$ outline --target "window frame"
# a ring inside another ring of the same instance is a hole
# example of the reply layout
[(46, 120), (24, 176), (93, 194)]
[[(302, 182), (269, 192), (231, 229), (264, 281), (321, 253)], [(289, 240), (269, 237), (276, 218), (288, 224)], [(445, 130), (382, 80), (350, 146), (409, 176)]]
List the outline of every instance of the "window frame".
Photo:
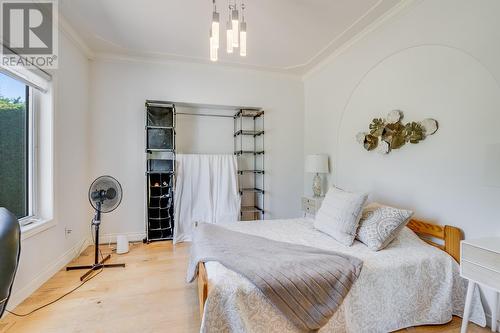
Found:
[(26, 168), (27, 172), (27, 186), (26, 197), (28, 205), (27, 206), (27, 215), (24, 217), (19, 219), (20, 226), (23, 227), (39, 221), (37, 206), (37, 179), (38, 181), (37, 172), (38, 143), (37, 136), (38, 138), (37, 114), (35, 107), (36, 104), (34, 100), (36, 98), (32, 87), (26, 84), (27, 94), (26, 99), (28, 123), (27, 126), (27, 164)]
[(33, 184), (32, 182), (34, 178), (33, 171), (33, 134), (34, 124), (32, 124), (33, 110), (32, 111), (31, 94), (32, 96), (31, 90), (32, 88), (25, 83), (16, 78), (11, 77), (11, 79), (24, 84), (25, 86), (25, 104), (26, 120), (24, 126), (25, 126), (26, 144), (25, 150), (26, 158), (25, 164), (26, 171), (24, 187), (25, 186), (26, 213), (26, 217), (19, 218), (19, 222), (21, 226), (27, 224), (28, 220), (33, 217), (33, 211), (32, 207), (34, 197), (32, 191)]

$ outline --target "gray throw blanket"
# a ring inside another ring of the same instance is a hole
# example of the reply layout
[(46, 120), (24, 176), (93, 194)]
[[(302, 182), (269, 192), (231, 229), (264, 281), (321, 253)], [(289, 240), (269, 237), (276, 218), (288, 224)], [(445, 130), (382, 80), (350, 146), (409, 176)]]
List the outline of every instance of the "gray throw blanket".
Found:
[(256, 286), (276, 308), (280, 310), (296, 327), (305, 332), (315, 332), (328, 322), (340, 305), (359, 275), (362, 267), (362, 260), (343, 254), (295, 244), (275, 241), (261, 237), (255, 236), (233, 231), (211, 224), (201, 223), (195, 229), (193, 237), (190, 260), (188, 268), (187, 281), (192, 282), (196, 277), (199, 262), (217, 261), (229, 269), (238, 273), (246, 278)]

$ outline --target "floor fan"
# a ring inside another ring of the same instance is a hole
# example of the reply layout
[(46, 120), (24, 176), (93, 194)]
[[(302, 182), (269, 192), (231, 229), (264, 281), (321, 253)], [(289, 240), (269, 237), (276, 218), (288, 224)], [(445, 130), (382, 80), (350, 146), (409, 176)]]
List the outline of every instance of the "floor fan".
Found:
[(108, 213), (116, 209), (122, 201), (122, 188), (119, 182), (114, 178), (110, 176), (101, 176), (94, 180), (89, 189), (89, 201), (95, 212), (92, 224), (95, 234), (94, 240), (95, 244), (94, 251), (94, 264), (90, 265), (76, 266), (71, 266), (66, 268), (67, 271), (71, 270), (88, 269), (88, 272), (81, 276), (80, 280), (83, 281), (93, 271), (106, 267), (125, 267), (125, 264), (105, 264), (106, 261), (110, 259), (111, 255), (108, 255), (99, 262), (99, 230), (101, 222), (101, 213)]

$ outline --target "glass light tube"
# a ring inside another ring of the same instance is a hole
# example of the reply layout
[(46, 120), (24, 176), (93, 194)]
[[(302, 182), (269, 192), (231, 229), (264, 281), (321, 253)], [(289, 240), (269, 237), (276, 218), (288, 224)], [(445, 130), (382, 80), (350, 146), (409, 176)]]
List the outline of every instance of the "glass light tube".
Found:
[(226, 31), (227, 43), (226, 41), (227, 49), (227, 53), (229, 54), (233, 53), (233, 33), (232, 26), (230, 21), (228, 21)]
[(210, 59), (212, 62), (216, 62), (218, 59), (218, 49), (219, 48), (215, 47), (215, 43), (212, 30), (210, 30), (210, 40), (209, 38), (210, 44)]
[(240, 56), (245, 57), (247, 54), (247, 47), (246, 22), (242, 21), (241, 23), (240, 30), (240, 52)]
[(233, 9), (232, 12), (231, 17), (233, 36), (233, 47), (236, 47), (236, 49), (239, 45), (239, 14), (237, 9)]
[(213, 46), (217, 48), (219, 48), (219, 18), (220, 16), (218, 15), (220, 14), (215, 11), (213, 13), (212, 24), (211, 28), (212, 30)]

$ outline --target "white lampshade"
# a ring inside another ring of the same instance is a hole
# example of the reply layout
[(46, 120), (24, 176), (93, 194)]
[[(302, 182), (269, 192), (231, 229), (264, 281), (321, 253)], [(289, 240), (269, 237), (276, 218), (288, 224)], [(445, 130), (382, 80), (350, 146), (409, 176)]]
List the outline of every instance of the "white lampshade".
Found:
[(500, 187), (500, 143), (495, 144), (490, 144), (486, 146), (485, 166), (484, 171), (484, 181), (485, 185), (495, 187)]
[(327, 173), (329, 172), (328, 161), (328, 156), (325, 154), (312, 154), (314, 155), (309, 155), (306, 157), (305, 166), (305, 171), (309, 173)]

